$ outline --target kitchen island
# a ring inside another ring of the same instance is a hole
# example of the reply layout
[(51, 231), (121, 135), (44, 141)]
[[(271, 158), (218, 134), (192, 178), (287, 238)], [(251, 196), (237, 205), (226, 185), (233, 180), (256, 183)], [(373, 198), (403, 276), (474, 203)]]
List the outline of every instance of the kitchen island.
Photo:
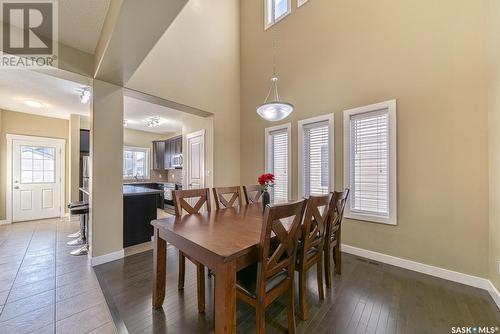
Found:
[(123, 185), (123, 247), (128, 247), (150, 241), (153, 234), (153, 228), (150, 223), (153, 220), (157, 219), (157, 207), (158, 199), (162, 194), (162, 190), (149, 188), (139, 185)]

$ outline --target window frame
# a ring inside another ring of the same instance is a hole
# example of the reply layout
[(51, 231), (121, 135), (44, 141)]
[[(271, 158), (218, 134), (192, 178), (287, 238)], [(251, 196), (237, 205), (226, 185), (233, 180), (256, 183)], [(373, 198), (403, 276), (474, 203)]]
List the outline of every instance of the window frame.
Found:
[(288, 137), (287, 146), (288, 144), (288, 151), (287, 149), (288, 159), (287, 173), (288, 179), (288, 189), (287, 200), (291, 200), (292, 188), (291, 190), (292, 184), (292, 171), (291, 167), (292, 159), (292, 155), (291, 143), (292, 145), (291, 136), (291, 123), (284, 124), (271, 127), (265, 128), (265, 171), (270, 173), (270, 166), (269, 166), (271, 154), (269, 150), (269, 137), (271, 132), (282, 130), (286, 130)]
[[(145, 152), (146, 154), (146, 162), (144, 179), (149, 179), (150, 175), (151, 152), (151, 148), (146, 147), (125, 146), (124, 145), (122, 156), (126, 151), (141, 152)], [(125, 176), (124, 173), (123, 166), (123, 162), (122, 164), (122, 176), (124, 180), (128, 180), (135, 179), (135, 176)]]
[(346, 204), (344, 216), (350, 219), (392, 225), (397, 225), (397, 128), (396, 117), (397, 103), (395, 99), (383, 102), (347, 110), (343, 111), (344, 123), (344, 186), (351, 188), (350, 174), (352, 133), (351, 132), (351, 116), (359, 114), (375, 113), (379, 113), (384, 110), (387, 110), (389, 125), (388, 129), (389, 133), (389, 166), (388, 170), (389, 174), (388, 178), (389, 186), (389, 216), (385, 217), (363, 213), (355, 212), (351, 212), (351, 199), (355, 192), (351, 192), (347, 203)]
[(304, 161), (303, 143), (304, 137), (304, 126), (307, 125), (327, 121), (329, 128), (329, 193), (335, 189), (335, 143), (334, 139), (335, 133), (334, 124), (334, 115), (335, 114), (331, 113), (323, 115), (319, 116), (301, 120), (298, 121), (298, 185), (298, 193), (301, 198), (305, 196), (303, 189), (304, 181), (303, 183), (304, 171), (303, 169)]
[(301, 7), (302, 6), (308, 2), (310, 0), (297, 0), (297, 8)]
[(268, 29), (279, 22), (286, 17), (291, 13), (292, 8), (291, 0), (286, 0), (288, 4), (288, 9), (284, 14), (277, 18), (275, 18), (273, 14), (272, 16), (273, 18), (272, 22), (268, 23), (267, 19), (268, 15), (268, 10), (269, 6), (268, 5), (271, 1), (273, 6), (270, 7), (275, 8), (274, 4), (276, 0), (264, 0), (264, 30)]

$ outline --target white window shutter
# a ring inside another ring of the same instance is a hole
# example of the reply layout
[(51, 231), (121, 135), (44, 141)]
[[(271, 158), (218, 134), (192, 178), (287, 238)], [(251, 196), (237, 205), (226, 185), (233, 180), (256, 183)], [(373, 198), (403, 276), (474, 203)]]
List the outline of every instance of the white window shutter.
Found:
[(308, 197), (311, 195), (323, 195), (329, 193), (330, 175), (329, 171), (330, 169), (330, 145), (329, 147), (330, 130), (328, 121), (322, 121), (303, 125), (302, 148), (303, 155), (302, 164), (302, 183), (304, 196)]
[(271, 155), (270, 168), (269, 172), (274, 174), (275, 180), (274, 188), (272, 192), (274, 200), (285, 201), (288, 199), (288, 191), (289, 177), (288, 173), (289, 163), (289, 135), (286, 129), (279, 129), (281, 130), (271, 131), (269, 134), (270, 151)]

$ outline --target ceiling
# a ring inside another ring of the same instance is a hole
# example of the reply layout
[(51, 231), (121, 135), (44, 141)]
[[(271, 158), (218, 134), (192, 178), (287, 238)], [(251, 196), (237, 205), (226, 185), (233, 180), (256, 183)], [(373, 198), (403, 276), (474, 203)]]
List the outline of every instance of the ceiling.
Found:
[(59, 41), (64, 44), (88, 53), (94, 54), (101, 32), (109, 6), (111, 0), (58, 0), (59, 19), (58, 23), (59, 29)]
[[(71, 114), (86, 116), (90, 115), (90, 104), (82, 104), (80, 100), (81, 89), (86, 86), (80, 83), (54, 76), (34, 71), (15, 69), (0, 69), (0, 109), (58, 118), (69, 119)], [(124, 117), (128, 122), (126, 128), (156, 133), (169, 133), (182, 131), (182, 112), (171, 108), (159, 105), (129, 96), (124, 96)], [(152, 117), (159, 118), (159, 125), (152, 128), (148, 127), (147, 123)], [(39, 108), (31, 107), (24, 102), (27, 100), (37, 101), (44, 105)]]
[[(75, 82), (62, 79), (49, 75), (33, 71), (17, 69), (0, 69), (0, 109), (2, 109), (58, 118), (69, 119), (70, 114), (89, 115), (90, 109), (89, 104), (82, 104), (80, 100), (80, 89), (85, 86)], [(40, 108), (31, 107), (25, 104), (24, 100), (32, 100), (40, 102), (44, 105)]]
[[(127, 120), (127, 124), (126, 128), (156, 133), (161, 133), (182, 132), (182, 112), (163, 106), (126, 96), (124, 98), (124, 119)], [(153, 117), (159, 119), (159, 125), (152, 128), (147, 125), (148, 120)]]

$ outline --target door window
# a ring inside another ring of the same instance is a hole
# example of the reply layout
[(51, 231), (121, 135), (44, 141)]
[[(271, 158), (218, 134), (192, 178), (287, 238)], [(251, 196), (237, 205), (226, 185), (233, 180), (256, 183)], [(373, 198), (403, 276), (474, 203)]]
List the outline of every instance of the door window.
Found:
[(29, 146), (21, 145), (21, 183), (25, 184), (38, 183), (55, 183), (55, 148), (51, 147), (33, 146)]

